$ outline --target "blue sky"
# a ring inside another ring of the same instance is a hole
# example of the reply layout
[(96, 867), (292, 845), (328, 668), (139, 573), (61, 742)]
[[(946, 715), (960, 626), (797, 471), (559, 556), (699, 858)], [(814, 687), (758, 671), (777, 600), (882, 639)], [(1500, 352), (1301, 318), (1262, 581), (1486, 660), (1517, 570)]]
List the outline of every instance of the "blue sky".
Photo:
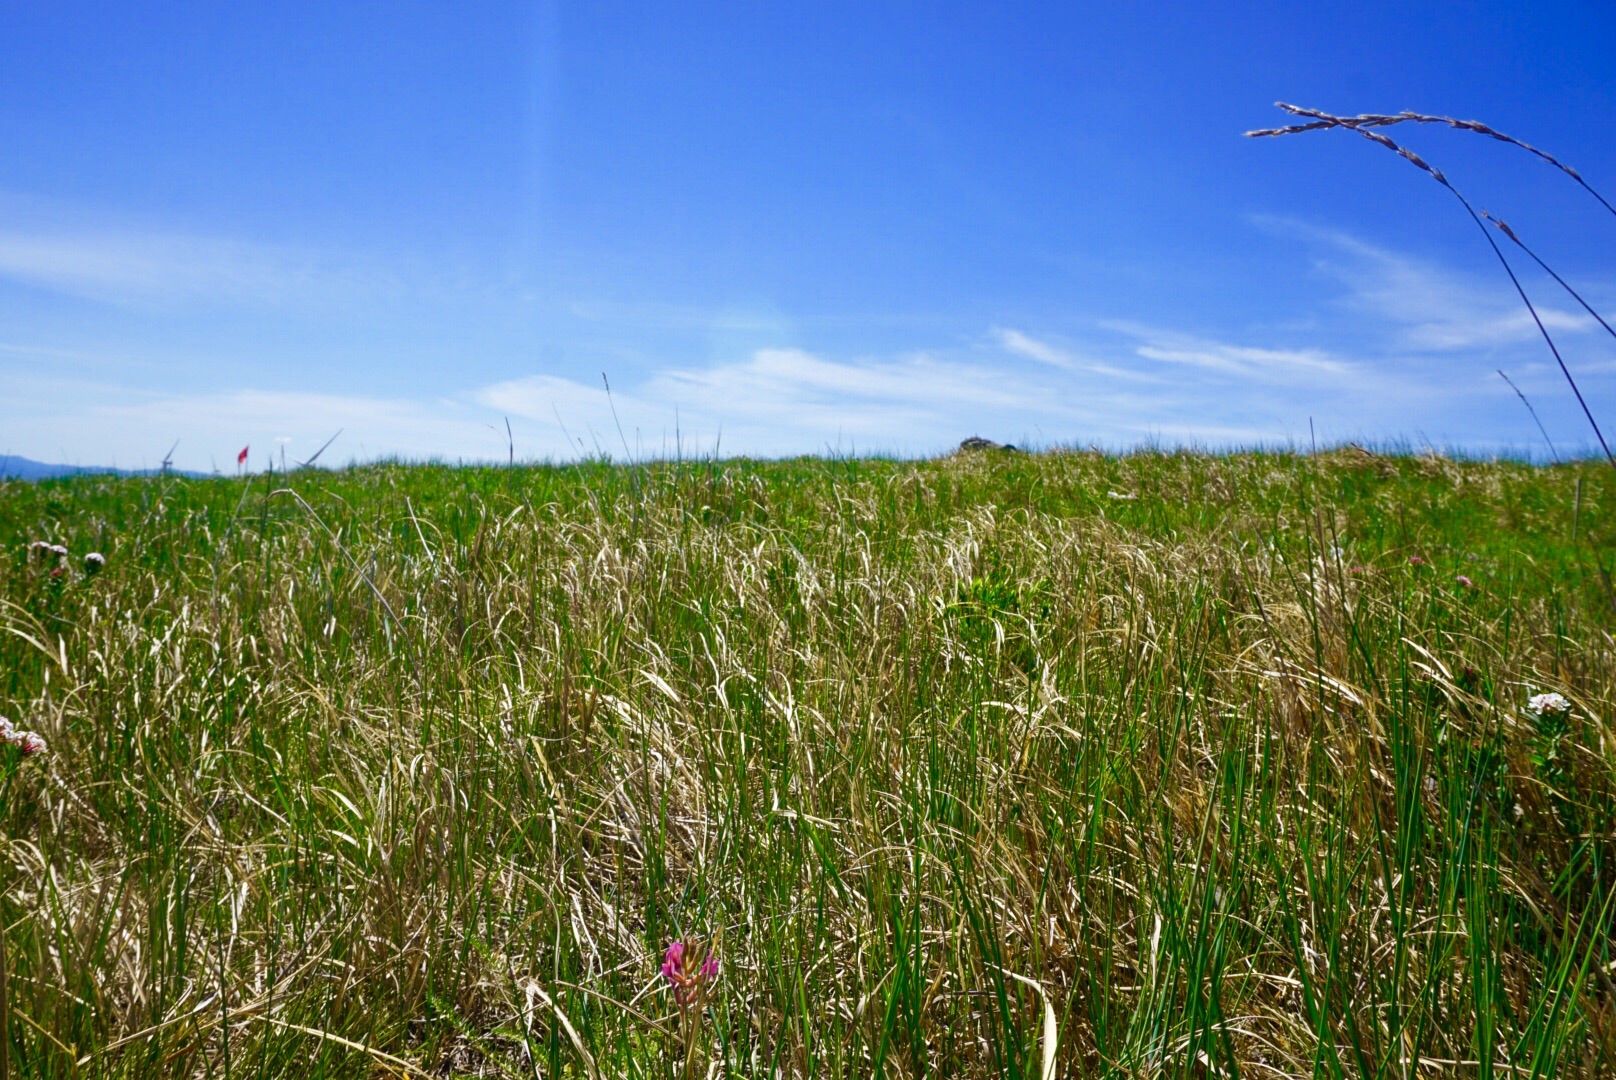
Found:
[[(1616, 9), (1607, 4), (609, 4), (48, 4), (0, 6), (0, 452), (78, 463), (154, 464), (176, 438), (179, 466), (230, 468), (241, 444), (298, 458), (343, 428), (328, 457), (504, 458), (507, 416), (521, 457), (638, 453), (938, 452), (970, 433), (1034, 444), (1253, 443), (1362, 438), (1491, 451), (1540, 445), (1530, 418), (1493, 370), (1502, 366), (1533, 400), (1562, 449), (1588, 444), (1573, 401), (1475, 228), (1439, 187), (1386, 152), (1341, 132), (1253, 142), (1240, 132), (1281, 122), (1276, 98), (1342, 112), (1412, 109), (1479, 118), (1558, 154), (1616, 194)], [(1616, 220), (1556, 171), (1499, 143), (1445, 130), (1397, 130), (1481, 205), (1501, 215), (1606, 312), (1616, 308)], [(1616, 348), (1538, 275), (1526, 275), (1595, 409), (1616, 425)], [(601, 384), (609, 376), (622, 438)]]

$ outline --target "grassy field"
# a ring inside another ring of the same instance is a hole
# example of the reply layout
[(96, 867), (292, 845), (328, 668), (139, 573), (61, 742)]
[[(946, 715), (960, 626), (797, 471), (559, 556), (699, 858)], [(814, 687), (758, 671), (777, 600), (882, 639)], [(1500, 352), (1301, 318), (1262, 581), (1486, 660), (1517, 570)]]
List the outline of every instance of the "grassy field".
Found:
[[(46, 737), (46, 754), (0, 757), (1, 885), (12, 1074), (30, 1077), (1048, 1076), (1186, 1076), (1616, 1075), (1615, 617), (1596, 557), (1610, 551), (1616, 477), (1602, 464), (1551, 468), (1343, 451), (1319, 455), (979, 454), (936, 461), (824, 460), (469, 469), (381, 466), (269, 479), (102, 479), (0, 485), (0, 713)], [(720, 962), (677, 993), (658, 970), (672, 941)], [(73, 549), (62, 575), (26, 550), (38, 538)], [(1564, 693), (1570, 713), (1528, 711), (1531, 695)], [(80, 569), (89, 550), (108, 556), (99, 575)]]

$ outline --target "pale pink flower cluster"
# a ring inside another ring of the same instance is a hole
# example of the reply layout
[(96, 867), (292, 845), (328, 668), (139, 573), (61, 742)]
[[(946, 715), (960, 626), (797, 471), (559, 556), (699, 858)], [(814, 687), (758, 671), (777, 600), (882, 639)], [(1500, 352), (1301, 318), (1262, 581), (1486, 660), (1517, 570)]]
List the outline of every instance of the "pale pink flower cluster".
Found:
[[(67, 575), (71, 553), (65, 545), (55, 544), (42, 540), (34, 540), (28, 546), (28, 553), (31, 561), (50, 567), (50, 577), (60, 579)], [(107, 560), (105, 555), (96, 550), (83, 555), (82, 569), (85, 576), (94, 576), (106, 568)]]
[(47, 748), (45, 740), (36, 732), (17, 729), (9, 718), (0, 717), (0, 744), (16, 746), (25, 757), (43, 753)]
[(65, 545), (54, 544), (41, 540), (35, 540), (28, 545), (30, 556), (43, 562), (47, 562), (52, 559), (65, 560), (70, 554), (69, 550)]
[(1546, 692), (1532, 696), (1528, 702), (1528, 710), (1540, 717), (1552, 715), (1562, 715), (1571, 713), (1572, 706), (1569, 700), (1557, 692)]
[(66, 546), (47, 542), (42, 540), (37, 540), (30, 543), (28, 547), (30, 558), (46, 565), (52, 564), (49, 574), (52, 579), (59, 579), (65, 577), (67, 570), (67, 563), (70, 553)]

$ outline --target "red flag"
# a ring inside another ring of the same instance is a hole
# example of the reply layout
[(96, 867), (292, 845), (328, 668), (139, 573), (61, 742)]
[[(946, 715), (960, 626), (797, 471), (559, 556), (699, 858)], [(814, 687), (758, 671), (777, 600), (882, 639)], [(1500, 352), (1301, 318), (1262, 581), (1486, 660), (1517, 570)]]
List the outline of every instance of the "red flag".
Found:
[(237, 460), (238, 466), (244, 465), (248, 459), (250, 444), (248, 446), (244, 446), (237, 455)]

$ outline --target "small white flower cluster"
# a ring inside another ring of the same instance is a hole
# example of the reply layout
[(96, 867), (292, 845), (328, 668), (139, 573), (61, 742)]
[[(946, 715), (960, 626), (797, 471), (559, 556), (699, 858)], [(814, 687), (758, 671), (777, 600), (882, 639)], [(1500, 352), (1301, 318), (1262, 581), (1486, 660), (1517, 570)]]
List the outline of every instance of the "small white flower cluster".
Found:
[(0, 743), (16, 746), (25, 757), (43, 753), (47, 748), (45, 740), (36, 732), (17, 729), (9, 718), (0, 717)]
[(64, 561), (70, 554), (69, 550), (65, 545), (54, 544), (41, 540), (35, 540), (29, 544), (29, 552), (31, 556), (42, 561), (48, 561), (52, 558)]
[[(29, 559), (47, 565), (54, 564), (51, 573), (52, 577), (61, 577), (66, 573), (71, 553), (65, 545), (53, 544), (43, 540), (34, 540), (28, 546)], [(82, 564), (83, 571), (86, 576), (92, 576), (104, 570), (107, 564), (106, 556), (99, 552), (90, 552), (83, 557)]]
[(1528, 704), (1529, 711), (1540, 717), (1552, 715), (1565, 715), (1571, 712), (1572, 706), (1569, 700), (1557, 692), (1547, 692), (1535, 695), (1530, 698)]

